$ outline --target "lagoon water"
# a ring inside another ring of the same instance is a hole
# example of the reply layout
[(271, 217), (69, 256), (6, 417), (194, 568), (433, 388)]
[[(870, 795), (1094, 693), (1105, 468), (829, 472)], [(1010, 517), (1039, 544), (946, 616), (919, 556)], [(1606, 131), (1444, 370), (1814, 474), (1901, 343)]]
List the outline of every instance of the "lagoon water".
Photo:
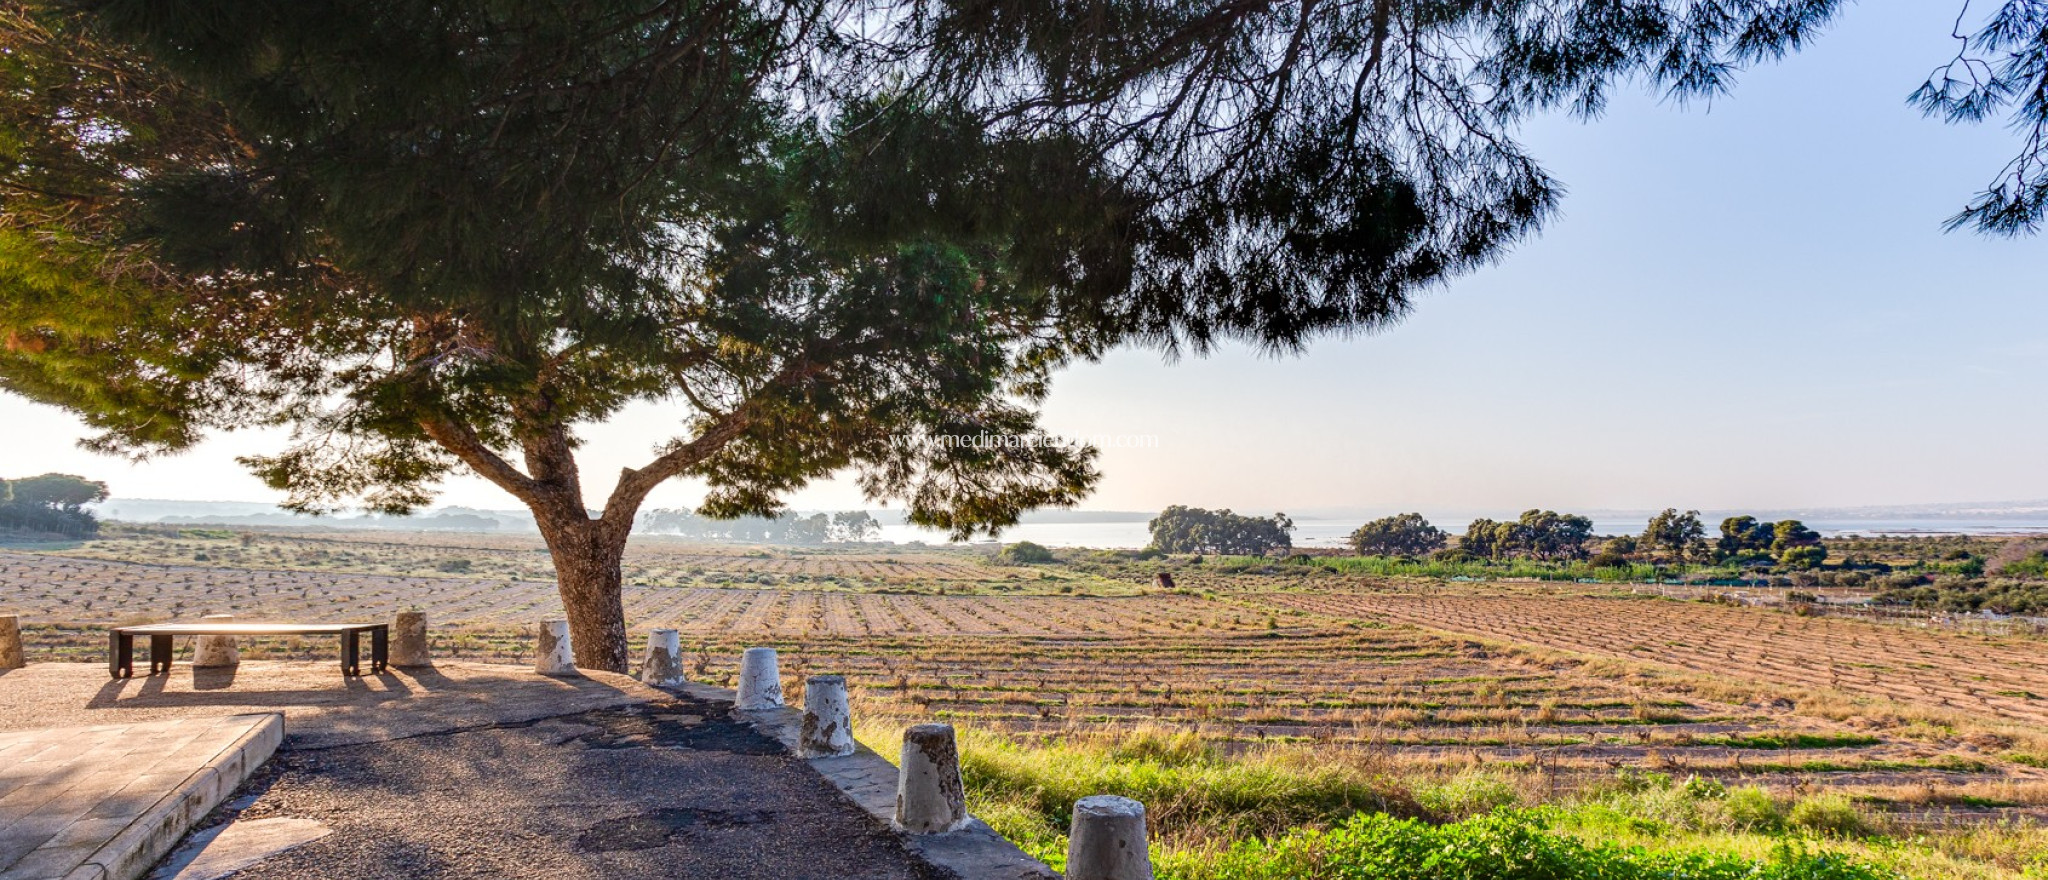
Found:
[[(1808, 526), (1830, 536), (1856, 534), (1877, 535), (1962, 534), (1999, 535), (2048, 533), (2048, 516), (2024, 518), (1963, 519), (1959, 518), (1805, 520)], [(1079, 523), (1026, 523), (1003, 531), (1001, 542), (1032, 541), (1046, 546), (1132, 549), (1144, 547), (1151, 541), (1146, 522), (1087, 522)], [(1297, 519), (1293, 537), (1296, 547), (1340, 547), (1362, 520), (1331, 520)], [(947, 543), (944, 534), (900, 524), (884, 526), (879, 540), (891, 542)], [(1594, 519), (1594, 532), (1601, 535), (1640, 534), (1645, 524), (1643, 519), (1614, 520)], [(1438, 526), (1454, 533), (1463, 532), (1464, 523), (1439, 522)], [(1719, 520), (1708, 522), (1710, 536)]]

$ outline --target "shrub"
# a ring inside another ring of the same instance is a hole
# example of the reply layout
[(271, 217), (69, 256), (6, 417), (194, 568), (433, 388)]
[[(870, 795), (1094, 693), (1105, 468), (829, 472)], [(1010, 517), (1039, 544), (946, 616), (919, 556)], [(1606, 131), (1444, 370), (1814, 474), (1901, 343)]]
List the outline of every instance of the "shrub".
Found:
[(1779, 804), (1766, 790), (1755, 786), (1748, 786), (1727, 792), (1722, 804), (1723, 814), (1728, 823), (1736, 830), (1773, 833), (1783, 829), (1785, 819)]
[(1786, 817), (1790, 825), (1818, 834), (1837, 837), (1863, 836), (1871, 832), (1870, 823), (1847, 796), (1837, 793), (1829, 793), (1805, 798), (1794, 805)]
[(1463, 818), (1492, 812), (1498, 808), (1515, 805), (1519, 799), (1519, 794), (1509, 782), (1497, 775), (1474, 769), (1467, 769), (1446, 782), (1430, 785), (1418, 786), (1415, 791), (1416, 801), (1425, 809), (1436, 816), (1447, 819)]
[(1779, 557), (1780, 564), (1789, 569), (1801, 570), (1817, 568), (1824, 563), (1828, 552), (1824, 547), (1816, 545), (1789, 547)]
[(1007, 546), (995, 556), (995, 561), (1001, 564), (1017, 565), (1050, 563), (1056, 561), (1053, 552), (1041, 545), (1027, 541), (1021, 541)]

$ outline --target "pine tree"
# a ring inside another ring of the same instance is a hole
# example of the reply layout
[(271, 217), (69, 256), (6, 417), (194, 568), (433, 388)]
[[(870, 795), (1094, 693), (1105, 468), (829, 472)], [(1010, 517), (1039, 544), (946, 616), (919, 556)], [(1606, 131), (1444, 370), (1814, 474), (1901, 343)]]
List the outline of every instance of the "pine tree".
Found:
[[(1097, 481), (1093, 450), (1045, 435), (1036, 409), (1058, 367), (1130, 343), (1201, 350), (1227, 339), (1288, 351), (1323, 333), (1367, 330), (1399, 319), (1414, 293), (1497, 257), (1553, 209), (1557, 187), (1512, 140), (1516, 121), (1547, 107), (1595, 113), (1614, 82), (1641, 74), (1684, 96), (1721, 90), (1731, 66), (1797, 46), (1839, 0), (1188, 3), (1009, 0), (971, 4), (607, 0), (565, 5), (449, 0), (348, 4), (324, 0), (97, 0), (0, 5), (0, 388), (71, 409), (102, 432), (90, 445), (131, 455), (177, 451), (215, 430), (290, 425), (290, 447), (246, 462), (299, 509), (413, 510), (455, 469), (481, 474), (532, 509), (554, 559), (580, 665), (619, 671), (627, 661), (619, 560), (642, 501), (665, 479), (702, 479), (707, 516), (768, 515), (805, 482), (851, 469), (870, 498), (905, 501), (910, 521), (963, 535), (1010, 525), (1028, 508), (1075, 503)], [(574, 431), (639, 400), (675, 405), (686, 427), (588, 509)]]

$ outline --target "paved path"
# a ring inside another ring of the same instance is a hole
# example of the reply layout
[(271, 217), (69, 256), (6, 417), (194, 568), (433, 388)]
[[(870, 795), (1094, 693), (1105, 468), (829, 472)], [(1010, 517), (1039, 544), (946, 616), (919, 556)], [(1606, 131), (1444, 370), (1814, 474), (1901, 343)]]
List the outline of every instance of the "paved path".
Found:
[(549, 880), (629, 880), (663, 878), (738, 880), (938, 880), (939, 874), (908, 852), (903, 842), (773, 740), (727, 716), (728, 704), (677, 698), (514, 725), (373, 744), (284, 753), (275, 764), (275, 781), (251, 783), (259, 792), (237, 821), (282, 817), (312, 819), (334, 832), (238, 872), (234, 880), (385, 880), (389, 878), (545, 878)]
[(0, 880), (44, 880), (73, 877), (132, 877), (164, 856), (196, 821), (211, 811), (277, 748), (282, 730), (278, 715), (263, 714), (33, 730), (0, 733)]

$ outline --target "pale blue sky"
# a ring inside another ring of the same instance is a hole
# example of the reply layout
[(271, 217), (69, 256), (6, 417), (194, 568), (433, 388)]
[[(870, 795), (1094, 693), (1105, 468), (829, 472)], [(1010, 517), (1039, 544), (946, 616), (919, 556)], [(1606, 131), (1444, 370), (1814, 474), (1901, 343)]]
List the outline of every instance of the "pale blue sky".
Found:
[[(1105, 480), (1087, 508), (1154, 509), (1174, 502), (1252, 510), (1333, 508), (1776, 508), (2048, 497), (2041, 381), (2048, 373), (2048, 298), (2040, 295), (2047, 242), (1942, 232), (1942, 223), (2007, 160), (2015, 142), (2000, 125), (1961, 129), (1922, 119), (1902, 99), (1952, 48), (1946, 38), (1956, 7), (1950, 0), (1866, 0), (1802, 55), (1745, 73), (1734, 95), (1708, 106), (1674, 107), (1638, 90), (1619, 97), (1601, 121), (1539, 120), (1524, 139), (1570, 189), (1559, 218), (1500, 264), (1424, 296), (1409, 321), (1376, 337), (1321, 341), (1301, 358), (1273, 359), (1238, 350), (1168, 365), (1154, 352), (1128, 351), (1061, 376), (1046, 416), (1064, 434), (1152, 434), (1157, 448), (1104, 450)], [(67, 470), (107, 480), (118, 497), (271, 501), (273, 496), (232, 462), (235, 455), (275, 447), (275, 436), (222, 437), (178, 458), (137, 466), (73, 449), (84, 429), (60, 412), (0, 394), (0, 424), (9, 425), (0, 476)], [(642, 460), (676, 415), (646, 406), (588, 431), (586, 481), (600, 501), (617, 467)], [(445, 503), (514, 507), (495, 487), (468, 477), (448, 484)], [(858, 491), (841, 481), (817, 486), (792, 499), (797, 507), (858, 507)], [(697, 490), (681, 483), (659, 491), (654, 505), (694, 504)]]

